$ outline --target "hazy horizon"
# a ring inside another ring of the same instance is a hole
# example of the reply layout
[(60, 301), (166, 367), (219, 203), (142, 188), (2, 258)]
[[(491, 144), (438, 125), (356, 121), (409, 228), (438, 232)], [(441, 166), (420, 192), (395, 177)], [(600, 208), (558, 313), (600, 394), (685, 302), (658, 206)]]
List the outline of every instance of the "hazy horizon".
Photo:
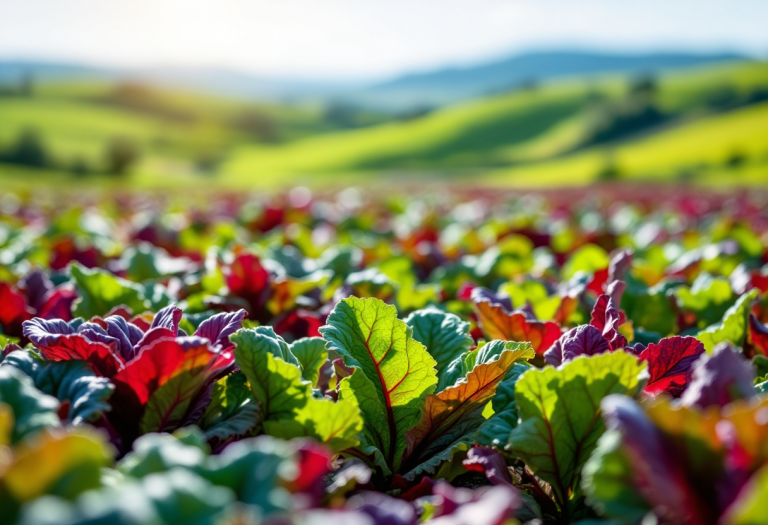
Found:
[(618, 54), (644, 54), (662, 52), (706, 54), (736, 53), (763, 59), (768, 53), (768, 36), (761, 22), (768, 18), (768, 4), (753, 0), (715, 1), (661, 0), (617, 4), (608, 0), (588, 0), (575, 4), (559, 0), (519, 1), (483, 0), (425, 0), (414, 6), (403, 0), (372, 0), (351, 5), (343, 0), (326, 0), (320, 8), (310, 0), (214, 1), (145, 0), (5, 0), (0, 6), (0, 60), (28, 60), (124, 68), (220, 68), (259, 76), (336, 81), (371, 81), (448, 68), (459, 68), (531, 52), (578, 51)]

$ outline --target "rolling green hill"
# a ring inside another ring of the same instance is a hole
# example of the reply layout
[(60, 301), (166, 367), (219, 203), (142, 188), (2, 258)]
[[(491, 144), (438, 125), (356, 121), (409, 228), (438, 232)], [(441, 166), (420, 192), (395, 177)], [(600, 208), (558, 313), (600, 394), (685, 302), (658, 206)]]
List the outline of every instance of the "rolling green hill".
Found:
[[(72, 82), (39, 83), (31, 94), (0, 93), (0, 151), (13, 149), (23, 136), (32, 134), (45, 151), (49, 166), (44, 167), (49, 171), (66, 171), (77, 162), (95, 174), (103, 173), (110, 142), (117, 140), (129, 141), (141, 161), (132, 171), (139, 176), (164, 175), (170, 170), (188, 174), (211, 172), (234, 146), (243, 144), (278, 143), (338, 129), (351, 123), (339, 123), (328, 117), (326, 109), (319, 105), (294, 106), (275, 104), (263, 104), (196, 93), (156, 88), (135, 84), (115, 84), (104, 80)], [(365, 124), (367, 118), (377, 123), (382, 117), (369, 113), (353, 115)], [(7, 165), (0, 169), (0, 174), (14, 169)]]
[[(244, 146), (236, 148), (223, 168), (225, 177), (233, 179), (279, 174), (389, 171), (394, 172), (489, 173), (487, 180), (538, 183), (590, 181), (616, 166), (619, 176), (682, 176), (704, 165), (722, 163), (733, 157), (735, 165), (740, 165), (739, 156), (755, 157), (768, 148), (768, 133), (764, 133), (767, 114), (759, 101), (768, 98), (768, 65), (763, 63), (739, 63), (669, 74), (654, 81), (652, 101), (659, 114), (656, 121), (611, 139), (594, 140), (604, 114), (624, 105), (631, 87), (626, 78), (609, 77), (594, 81), (573, 80), (509, 93), (449, 107), (414, 121), (389, 123), (365, 129), (312, 136), (279, 146)], [(696, 146), (706, 140), (706, 148)]]
[(38, 169), (0, 161), (0, 178), (7, 180), (79, 180), (98, 184), (116, 139), (128, 139), (139, 157), (129, 171), (133, 185), (206, 184), (273, 186), (277, 184), (378, 181), (383, 177), (399, 177), (412, 182), (448, 176), (455, 181), (532, 186), (581, 183), (619, 178), (759, 183), (768, 181), (768, 63), (736, 62), (665, 74), (654, 78), (612, 76), (570, 79), (517, 90), (451, 106), (422, 115), (401, 116), (319, 105), (260, 104), (193, 93), (98, 81), (39, 84), (31, 95), (0, 95), (0, 153), (17, 145), (27, 129), (34, 131), (50, 162)]

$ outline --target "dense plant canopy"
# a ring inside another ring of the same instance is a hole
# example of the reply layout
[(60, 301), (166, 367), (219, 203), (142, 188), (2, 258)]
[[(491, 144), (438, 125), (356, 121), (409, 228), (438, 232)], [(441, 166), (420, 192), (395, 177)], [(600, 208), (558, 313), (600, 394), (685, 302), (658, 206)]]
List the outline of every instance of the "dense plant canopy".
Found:
[(244, 194), (173, 197), (158, 194), (4, 196), (0, 202), (0, 524), (276, 523), (471, 524), (533, 523), (731, 525), (768, 523), (768, 215), (765, 195), (609, 190), (521, 196), (463, 192), (416, 196), (375, 196), (352, 190), (318, 196), (301, 189), (268, 197)]

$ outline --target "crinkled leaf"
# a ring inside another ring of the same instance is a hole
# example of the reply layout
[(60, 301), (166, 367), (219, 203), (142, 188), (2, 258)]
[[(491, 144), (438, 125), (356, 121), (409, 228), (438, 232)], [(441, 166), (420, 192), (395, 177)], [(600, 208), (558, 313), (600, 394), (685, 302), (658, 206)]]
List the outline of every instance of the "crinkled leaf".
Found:
[(600, 401), (608, 395), (618, 393), (634, 396), (642, 389), (644, 381), (641, 375), (646, 366), (634, 356), (618, 351), (613, 353), (578, 358), (557, 369), (548, 367), (540, 370), (529, 370), (516, 382), (515, 397), (521, 422), (512, 432), (508, 446), (511, 453), (524, 460), (535, 474), (551, 485), (557, 502), (563, 512), (567, 513), (569, 500), (577, 499), (580, 492), (579, 483), (582, 467), (594, 448), (605, 427), (601, 416)]
[(518, 311), (509, 314), (501, 304), (495, 304), (489, 301), (480, 301), (473, 304), (479, 319), (482, 330), (489, 339), (496, 339), (523, 342), (530, 342), (538, 354), (544, 354), (561, 335), (560, 327), (555, 323), (550, 321), (544, 322), (527, 318), (525, 313)]
[(359, 369), (341, 382), (341, 398), (357, 398), (365, 423), (364, 433), (367, 443), (379, 449), (390, 466), (395, 468), (399, 464), (406, 446), (405, 433), (418, 423), (425, 396), (434, 392), (437, 381), (435, 361), (421, 343), (412, 338), (412, 330), (402, 321), (398, 320), (396, 308), (374, 298), (364, 299), (351, 297), (338, 303), (328, 318), (328, 325), (320, 329), (329, 349), (338, 353), (346, 366)]
[(325, 341), (319, 337), (300, 338), (289, 345), (290, 351), (298, 361), (300, 365), (302, 378), (310, 383), (313, 388), (317, 387), (318, 380), (321, 366), (328, 360), (328, 354), (325, 348)]
[(317, 441), (324, 444), (333, 452), (338, 452), (358, 446), (360, 442), (359, 436), (363, 428), (363, 422), (359, 407), (352, 401), (342, 399), (335, 403), (328, 399), (320, 399), (312, 397), (308, 399), (305, 406), (296, 411), (295, 422), (297, 426), (288, 424), (282, 427), (282, 432), (274, 434), (284, 438), (291, 438), (303, 436), (311, 437)]
[(436, 454), (448, 450), (463, 439), (471, 437), (474, 442), (474, 433), (485, 421), (482, 415), (484, 407), (494, 396), (497, 387), (517, 360), (531, 359), (536, 356), (531, 345), (512, 342), (492, 341), (481, 348), (474, 368), (460, 381), (437, 394), (431, 394), (426, 397), (421, 418), (416, 426), (406, 433), (407, 447), (404, 458), (404, 471), (409, 472)]
[(111, 408), (107, 401), (113, 392), (114, 388), (107, 379), (94, 376), (93, 371), (83, 361), (42, 362), (35, 360), (27, 351), (15, 351), (8, 355), (1, 366), (11, 366), (20, 370), (32, 379), (36, 388), (44, 393), (54, 397), (62, 404), (66, 404), (66, 410), (59, 409), (58, 414), (74, 425), (79, 425), (86, 421), (93, 421), (98, 419), (102, 414)]
[(56, 399), (43, 393), (34, 387), (33, 380), (12, 366), (1, 366), (0, 371), (0, 402), (8, 406), (12, 410), (14, 425), (10, 443), (16, 443), (26, 436), (47, 428), (61, 426), (57, 411), (59, 404)]
[(751, 302), (756, 298), (758, 291), (753, 289), (739, 298), (736, 303), (727, 310), (721, 322), (706, 329), (698, 333), (697, 337), (704, 345), (707, 352), (711, 353), (717, 344), (723, 342), (728, 342), (737, 347), (743, 347), (748, 328), (748, 318), (751, 306)]
[[(274, 333), (270, 327), (258, 327), (254, 329), (241, 329), (230, 338), (235, 345), (235, 361), (248, 380), (256, 400), (260, 403), (265, 431), (269, 432), (266, 421), (289, 420), (294, 419), (294, 412), (304, 406), (311, 395), (311, 386), (302, 380), (298, 361), (291, 353), (287, 343)], [(291, 357), (293, 362), (286, 362)]]
[(637, 356), (648, 363), (649, 378), (645, 388), (645, 394), (656, 395), (664, 393), (678, 398), (690, 381), (694, 362), (705, 352), (703, 344), (693, 337), (686, 337), (676, 336), (674, 337), (661, 339), (658, 344), (652, 343)]
[(579, 356), (585, 355), (588, 356), (600, 354), (611, 351), (610, 346), (599, 329), (592, 325), (580, 325), (570, 330), (561, 336), (544, 354), (546, 364), (554, 366), (558, 366)]
[(195, 337), (174, 339), (161, 339), (144, 348), (139, 355), (112, 379), (116, 389), (112, 399), (113, 411), (108, 414), (110, 421), (129, 441), (136, 437), (137, 431), (146, 432), (172, 429), (182, 422), (185, 414), (191, 403), (205, 385), (217, 374), (228, 368), (232, 362), (232, 355), (228, 352), (217, 352), (206, 339)]
[[(39, 318), (35, 318), (24, 323), (24, 333), (40, 351), (41, 355), (46, 359), (56, 361), (80, 360), (86, 361), (97, 374), (106, 377), (111, 377), (124, 367), (124, 362), (117, 347), (117, 340), (106, 336), (99, 341), (92, 341), (83, 334), (77, 333), (79, 328), (60, 320), (47, 321)], [(91, 336), (96, 338), (99, 334), (90, 329)]]
[(423, 344), (435, 360), (438, 380), (437, 387), (438, 392), (454, 382), (447, 379), (446, 374), (449, 363), (469, 350), (473, 343), (473, 339), (469, 333), (469, 323), (463, 321), (456, 315), (443, 312), (434, 308), (429, 308), (411, 313), (404, 321), (409, 326), (413, 329), (413, 338)]
[(608, 343), (612, 351), (625, 347), (627, 343), (627, 339), (619, 332), (619, 327), (625, 320), (622, 313), (619, 311), (617, 306), (609, 295), (604, 294), (599, 296), (592, 311), (590, 324), (598, 329)]
[(234, 312), (216, 314), (204, 320), (195, 331), (194, 335), (208, 339), (212, 344), (219, 345), (224, 350), (230, 349), (234, 344), (230, 342), (229, 337), (242, 327), (243, 320), (246, 315), (245, 309)]
[[(235, 358), (238, 365), (247, 378), (255, 398), (260, 405), (263, 429), (267, 434), (284, 438), (307, 436), (329, 445), (335, 452), (355, 445), (362, 425), (358, 408), (354, 402), (346, 401), (334, 403), (329, 400), (313, 399), (310, 383), (302, 378), (302, 371), (298, 362), (289, 349), (287, 344), (268, 327), (261, 327), (254, 329), (242, 329), (231, 337), (235, 346)], [(295, 364), (284, 361), (282, 355), (294, 358)]]

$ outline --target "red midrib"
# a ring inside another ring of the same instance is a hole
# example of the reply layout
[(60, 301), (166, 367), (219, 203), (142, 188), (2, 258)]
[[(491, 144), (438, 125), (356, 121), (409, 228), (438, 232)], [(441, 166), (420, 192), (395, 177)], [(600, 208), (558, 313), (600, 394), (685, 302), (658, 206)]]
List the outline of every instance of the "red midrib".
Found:
[(369, 344), (370, 337), (372, 336), (375, 326), (379, 319), (378, 316), (371, 325), (369, 334), (364, 343), (369, 356), (375, 367), (385, 398), (390, 438), (389, 448), (387, 456), (388, 463), (390, 467), (394, 467), (394, 453), (396, 445), (396, 427), (390, 394), (405, 378), (409, 374), (410, 361), (407, 357), (408, 369), (403, 377), (392, 389), (388, 389), (384, 378), (381, 372), (379, 365), (392, 347), (394, 340), (389, 344), (391, 345), (380, 361), (377, 362), (372, 353)]

